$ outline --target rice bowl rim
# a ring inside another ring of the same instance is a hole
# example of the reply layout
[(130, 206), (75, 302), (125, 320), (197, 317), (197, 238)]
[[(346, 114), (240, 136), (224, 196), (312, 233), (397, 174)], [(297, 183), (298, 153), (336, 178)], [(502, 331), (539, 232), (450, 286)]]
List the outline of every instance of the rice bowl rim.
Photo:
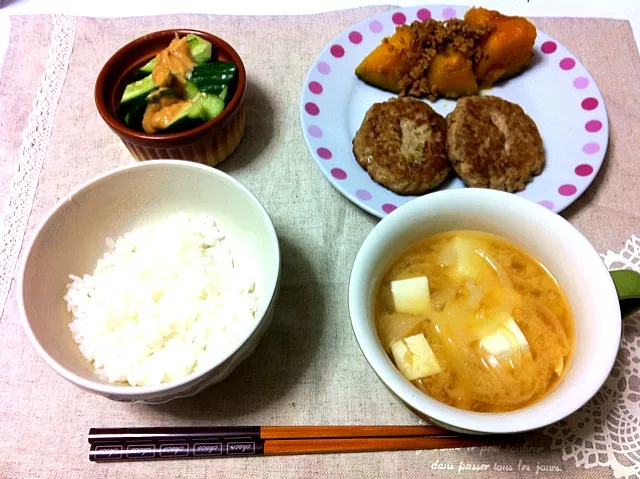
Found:
[[(118, 398), (125, 396), (140, 396), (140, 400), (151, 399), (154, 395), (183, 387), (191, 383), (199, 383), (202, 378), (227, 361), (250, 342), (273, 304), (281, 272), (281, 257), (278, 239), (273, 223), (263, 204), (245, 185), (228, 174), (212, 167), (184, 160), (160, 159), (114, 168), (88, 180), (63, 197), (45, 216), (37, 226), (33, 235), (27, 243), (26, 252), (20, 264), (17, 283), (18, 306), (23, 326), (30, 341), (43, 360), (60, 376), (83, 389)], [(269, 240), (277, 260), (276, 273), (265, 286), (263, 297), (259, 300), (262, 304), (255, 314), (256, 321), (251, 330), (246, 332), (246, 338), (231, 351), (204, 369), (193, 372), (177, 380), (150, 386), (134, 386), (122, 384), (118, 385), (101, 381), (97, 376), (95, 381), (86, 379), (70, 371), (55, 360), (45, 349), (35, 335), (26, 312), (24, 290), (24, 276), (28, 262), (33, 253), (33, 247), (43, 230), (57, 213), (67, 206), (76, 195), (97, 184), (134, 169), (154, 169), (160, 166), (197, 169), (204, 174), (217, 176), (228, 182), (244, 194), (257, 208), (263, 217), (267, 220), (265, 233)], [(263, 302), (263, 298), (269, 298), (268, 304)]]

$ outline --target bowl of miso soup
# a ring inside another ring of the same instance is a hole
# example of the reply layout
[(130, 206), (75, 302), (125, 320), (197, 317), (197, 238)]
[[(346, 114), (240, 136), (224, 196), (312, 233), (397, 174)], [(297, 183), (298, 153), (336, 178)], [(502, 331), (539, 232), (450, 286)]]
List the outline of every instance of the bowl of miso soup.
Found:
[(604, 383), (614, 364), (621, 336), (620, 308), (614, 282), (595, 249), (568, 221), (539, 205), (507, 193), (481, 189), (465, 189), (432, 193), (409, 203), (382, 220), (365, 240), (354, 262), (349, 289), (349, 309), (354, 332), (367, 361), (387, 387), (416, 414), (432, 422), (454, 430), (473, 433), (516, 433), (543, 427), (564, 418), (584, 405)]

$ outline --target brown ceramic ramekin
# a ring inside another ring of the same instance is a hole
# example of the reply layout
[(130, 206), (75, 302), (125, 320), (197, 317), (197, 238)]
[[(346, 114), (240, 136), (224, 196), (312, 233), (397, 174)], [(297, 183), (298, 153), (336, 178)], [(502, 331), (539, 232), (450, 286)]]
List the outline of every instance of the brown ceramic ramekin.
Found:
[[(228, 157), (238, 146), (244, 133), (245, 125), (245, 113), (246, 73), (242, 60), (236, 51), (225, 41), (209, 33), (188, 29), (172, 29), (152, 33), (134, 40), (117, 51), (106, 63), (98, 75), (94, 92), (97, 109), (106, 123), (119, 137), (137, 160), (166, 159), (178, 159), (194, 161), (212, 166), (216, 165)], [(234, 93), (226, 108), (220, 115), (206, 123), (190, 130), (167, 134), (149, 134), (128, 128), (119, 117), (119, 101), (126, 85), (132, 79), (134, 72), (169, 45), (177, 33), (180, 37), (193, 33), (213, 43), (213, 57), (221, 61), (233, 61), (237, 67), (237, 74), (232, 85)]]

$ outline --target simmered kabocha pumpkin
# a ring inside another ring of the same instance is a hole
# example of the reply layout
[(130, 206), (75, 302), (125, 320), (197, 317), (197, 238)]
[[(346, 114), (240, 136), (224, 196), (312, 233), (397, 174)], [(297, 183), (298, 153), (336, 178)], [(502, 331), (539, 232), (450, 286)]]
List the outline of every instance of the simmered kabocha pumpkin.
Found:
[(492, 25), (493, 27), (489, 35), (480, 42), (481, 59), (476, 63), (475, 71), (478, 81), (482, 88), (487, 88), (500, 79), (505, 79), (515, 75), (528, 65), (532, 57), (532, 52), (537, 34), (535, 26), (523, 17), (512, 17), (503, 15), (496, 11), (492, 11), (482, 8), (471, 8), (464, 17), (465, 22), (471, 25)]
[(478, 86), (474, 72), (472, 61), (449, 47), (447, 51), (436, 54), (431, 63), (427, 71), (427, 80), (432, 92), (437, 95), (450, 98), (457, 98), (463, 96), (467, 96), (476, 94), (478, 90)]
[(384, 38), (381, 44), (372, 51), (358, 66), (355, 71), (356, 75), (362, 80), (376, 87), (396, 93), (400, 93), (399, 80), (399, 73), (402, 66), (402, 52), (410, 47), (410, 31), (408, 27), (403, 26), (398, 28), (394, 35)]
[[(482, 8), (471, 8), (464, 17), (464, 27), (461, 20), (442, 22), (430, 32), (436, 32), (431, 39), (426, 38), (419, 21), (409, 26), (400, 26), (393, 35), (385, 38), (356, 68), (355, 73), (362, 80), (376, 87), (396, 93), (418, 96), (424, 95), (431, 99), (438, 97), (455, 98), (477, 94), (479, 88), (489, 88), (497, 81), (517, 74), (530, 63), (536, 35), (536, 27), (522, 17), (512, 17)], [(415, 76), (416, 66), (421, 77)], [(407, 75), (415, 75), (407, 81)]]

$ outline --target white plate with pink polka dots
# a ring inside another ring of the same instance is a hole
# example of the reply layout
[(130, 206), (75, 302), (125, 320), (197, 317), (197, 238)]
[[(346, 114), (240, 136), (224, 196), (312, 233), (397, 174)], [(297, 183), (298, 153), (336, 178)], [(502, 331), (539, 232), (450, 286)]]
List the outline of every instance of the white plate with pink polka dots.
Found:
[[(304, 138), (314, 160), (327, 179), (347, 198), (370, 213), (382, 217), (416, 197), (398, 195), (373, 181), (355, 160), (352, 151), (352, 141), (368, 109), (373, 103), (387, 100), (394, 95), (366, 84), (355, 76), (354, 70), (364, 57), (380, 43), (383, 37), (393, 34), (397, 25), (430, 18), (440, 20), (463, 16), (468, 7), (441, 5), (409, 7), (378, 14), (346, 29), (325, 47), (312, 66), (305, 80), (301, 96), (301, 120)], [(603, 98), (592, 77), (578, 59), (560, 43), (538, 30), (534, 51), (535, 55), (534, 65), (519, 75), (491, 89), (491, 94), (518, 104), (536, 121), (545, 146), (546, 165), (543, 171), (518, 195), (543, 205), (556, 212), (562, 211), (579, 197), (593, 181), (603, 162), (608, 144), (609, 126)], [(454, 108), (454, 101), (443, 99), (430, 103), (443, 117)], [(465, 187), (459, 178), (451, 177), (439, 189), (461, 188)]]

